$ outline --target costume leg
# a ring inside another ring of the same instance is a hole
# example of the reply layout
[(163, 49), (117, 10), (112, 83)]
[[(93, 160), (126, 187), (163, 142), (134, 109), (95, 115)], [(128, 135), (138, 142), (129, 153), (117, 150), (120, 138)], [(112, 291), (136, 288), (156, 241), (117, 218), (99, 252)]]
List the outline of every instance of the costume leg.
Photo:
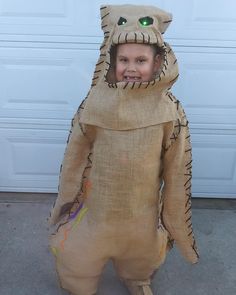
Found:
[(156, 269), (154, 262), (148, 257), (141, 257), (143, 256), (135, 258), (127, 259), (119, 259), (114, 261), (114, 266), (120, 277), (122, 282), (124, 283), (129, 291), (133, 295), (153, 295), (150, 287), (151, 281), (151, 277), (153, 273)]
[(151, 278), (153, 274), (160, 266), (164, 261), (166, 255), (167, 249), (167, 232), (162, 228), (158, 228), (154, 234), (148, 236), (144, 233), (141, 235), (137, 234), (136, 236), (134, 235), (127, 245), (126, 251), (122, 253), (121, 257), (115, 257), (113, 260), (114, 266), (117, 272), (128, 289), (132, 295), (151, 295), (152, 293), (150, 286)]
[(51, 247), (56, 257), (57, 272), (59, 276), (62, 288), (66, 289), (74, 295), (91, 295), (96, 293), (100, 276), (107, 260), (105, 241), (99, 238), (99, 234), (93, 228), (93, 226), (89, 225), (86, 216), (77, 224), (75, 221), (67, 223), (59, 228), (59, 231), (52, 238), (51, 243)]

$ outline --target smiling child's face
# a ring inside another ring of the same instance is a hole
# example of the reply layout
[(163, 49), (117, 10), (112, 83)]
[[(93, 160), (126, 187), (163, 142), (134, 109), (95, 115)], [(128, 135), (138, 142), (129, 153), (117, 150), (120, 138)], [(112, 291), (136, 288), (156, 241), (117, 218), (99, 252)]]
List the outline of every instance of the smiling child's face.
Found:
[(156, 73), (160, 67), (161, 61), (160, 54), (155, 56), (154, 50), (150, 45), (131, 43), (127, 44), (121, 44), (117, 46), (116, 63), (115, 71), (116, 79), (119, 82), (123, 81), (128, 82), (142, 82), (149, 81), (154, 79)]

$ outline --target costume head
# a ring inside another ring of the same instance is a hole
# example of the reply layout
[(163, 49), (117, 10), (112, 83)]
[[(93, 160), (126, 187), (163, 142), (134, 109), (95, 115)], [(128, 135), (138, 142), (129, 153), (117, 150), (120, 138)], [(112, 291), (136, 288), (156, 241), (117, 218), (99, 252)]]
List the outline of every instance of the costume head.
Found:
[[(165, 72), (167, 69), (167, 56), (170, 48), (164, 41), (162, 37), (172, 19), (171, 14), (165, 12), (155, 7), (150, 6), (120, 5), (116, 6), (101, 6), (101, 25), (104, 32), (104, 40), (100, 49), (101, 51), (100, 57), (97, 64), (92, 86), (96, 85), (102, 77), (106, 83), (107, 82), (109, 87), (113, 87), (138, 88), (149, 87), (150, 83), (153, 86), (156, 82), (160, 82), (165, 76)], [(162, 55), (162, 64), (160, 70), (155, 78), (156, 81), (149, 81), (149, 83), (132, 82), (127, 84), (127, 82), (116, 85), (114, 77), (114, 48), (119, 44), (123, 44), (126, 43), (151, 44), (157, 47), (157, 52)], [(178, 69), (177, 68), (177, 64), (175, 68), (176, 74), (175, 78), (176, 78)]]
[[(168, 103), (169, 97), (165, 97), (168, 90), (178, 78), (178, 68), (176, 58), (169, 45), (165, 43), (162, 36), (166, 30), (172, 19), (171, 14), (152, 6), (120, 5), (106, 5), (101, 7), (101, 26), (104, 33), (104, 40), (100, 48), (100, 55), (95, 70), (91, 87), (81, 114), (81, 122), (111, 129), (124, 130), (143, 127), (161, 123), (176, 119), (176, 113), (172, 103)], [(161, 56), (161, 66), (153, 80), (144, 82), (136, 81), (129, 82), (125, 81), (117, 82), (115, 79), (115, 63), (114, 48), (119, 44), (125, 43), (152, 44)], [(154, 111), (152, 118), (148, 115)]]

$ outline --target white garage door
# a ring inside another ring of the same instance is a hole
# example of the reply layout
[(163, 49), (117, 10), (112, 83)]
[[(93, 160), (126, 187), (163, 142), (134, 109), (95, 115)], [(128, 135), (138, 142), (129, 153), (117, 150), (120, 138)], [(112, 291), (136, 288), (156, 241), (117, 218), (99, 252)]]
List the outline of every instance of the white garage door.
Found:
[[(98, 51), (102, 38), (100, 27), (99, 10), (102, 1), (91, 1), (86, 3), (76, 0), (0, 0), (0, 165), (0, 189), (4, 191), (57, 192), (58, 173), (64, 150), (71, 118), (89, 88), (91, 77), (98, 55)], [(166, 35), (168, 42), (173, 46), (179, 61), (180, 69), (180, 78), (173, 91), (183, 103), (189, 118), (192, 136), (194, 163), (193, 196), (222, 197), (236, 197), (236, 92), (235, 88), (236, 74), (236, 2), (232, 0), (185, 0), (131, 1), (126, 3), (141, 4), (153, 4), (173, 13), (174, 20)], [(118, 4), (119, 1), (105, 1), (105, 3)]]

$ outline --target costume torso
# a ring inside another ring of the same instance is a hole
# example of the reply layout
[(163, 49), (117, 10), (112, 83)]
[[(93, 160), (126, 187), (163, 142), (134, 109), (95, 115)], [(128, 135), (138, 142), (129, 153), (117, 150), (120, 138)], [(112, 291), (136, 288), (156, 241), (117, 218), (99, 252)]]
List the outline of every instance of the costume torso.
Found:
[(96, 137), (93, 147), (93, 151), (92, 166), (89, 177), (91, 185), (88, 198), (85, 201), (85, 206), (89, 207), (89, 212), (94, 220), (99, 221), (124, 220), (128, 220), (141, 215), (148, 215), (154, 210), (156, 217), (160, 183), (159, 174), (161, 161), (160, 161), (162, 150), (163, 126), (161, 124), (138, 129), (123, 131), (117, 131), (101, 128), (97, 128)]

